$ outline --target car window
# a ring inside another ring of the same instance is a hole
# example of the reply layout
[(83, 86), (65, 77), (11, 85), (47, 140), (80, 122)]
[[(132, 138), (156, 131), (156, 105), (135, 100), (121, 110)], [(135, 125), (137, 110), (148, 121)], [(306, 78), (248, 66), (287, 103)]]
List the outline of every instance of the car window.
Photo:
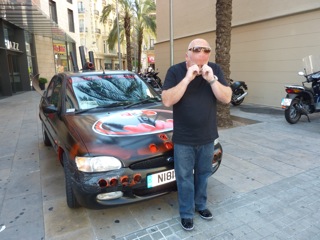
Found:
[(66, 112), (74, 112), (79, 109), (79, 107), (77, 99), (75, 95), (75, 93), (72, 87), (69, 87), (72, 85), (70, 84), (72, 80), (70, 79), (68, 79), (67, 83), (66, 94), (65, 98), (66, 97), (65, 101), (66, 105)]
[(133, 74), (110, 74), (106, 75), (102, 75), (82, 76), (72, 77), (72, 84), (75, 95), (79, 105), (79, 109), (86, 109), (102, 105), (113, 104), (120, 102), (131, 102), (140, 101), (147, 98), (152, 98), (157, 97), (155, 93), (150, 90), (150, 87), (138, 77)]
[(62, 82), (61, 78), (60, 78), (57, 77), (52, 79), (49, 86), (48, 87), (46, 95), (48, 104), (51, 104), (55, 106), (56, 107), (58, 107), (59, 103), (60, 96), (61, 94)]

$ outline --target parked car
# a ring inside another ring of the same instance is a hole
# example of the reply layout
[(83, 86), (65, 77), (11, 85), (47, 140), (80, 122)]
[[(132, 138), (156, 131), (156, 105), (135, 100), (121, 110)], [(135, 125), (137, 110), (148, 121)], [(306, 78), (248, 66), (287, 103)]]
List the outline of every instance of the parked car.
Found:
[[(148, 84), (135, 73), (128, 71), (112, 71), (108, 72), (86, 71), (73, 73), (60, 73), (53, 76), (42, 96), (39, 107), (39, 116), (42, 123), (43, 140), (45, 145), (53, 147), (64, 169), (65, 177), (66, 199), (69, 208), (83, 207), (97, 209), (145, 200), (165, 194), (176, 190), (174, 167), (172, 135), (173, 127), (172, 111), (162, 105), (161, 96)], [(215, 155), (212, 161), (212, 174), (219, 168), (222, 157), (222, 149), (217, 139), (215, 145)]]

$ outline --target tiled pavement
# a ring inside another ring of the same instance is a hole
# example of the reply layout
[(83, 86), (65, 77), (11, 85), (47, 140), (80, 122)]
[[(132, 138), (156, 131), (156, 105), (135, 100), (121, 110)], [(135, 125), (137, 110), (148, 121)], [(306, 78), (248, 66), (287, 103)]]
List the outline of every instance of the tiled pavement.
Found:
[(18, 94), (12, 97), (0, 99), (0, 239), (46, 239), (50, 240), (71, 239), (101, 240), (108, 239), (128, 240), (135, 239), (247, 239), (251, 240), (262, 239), (320, 239), (320, 186), (319, 182), (320, 170), (320, 137), (320, 114), (310, 115), (310, 123), (303, 117), (298, 124), (292, 125), (286, 123), (282, 110), (266, 108), (262, 106), (244, 104), (238, 107), (231, 107), (231, 114), (247, 123), (233, 128), (220, 130), (220, 140), (224, 149), (223, 164), (215, 175), (210, 178), (208, 206), (214, 214), (213, 221), (206, 221), (195, 215), (195, 229), (189, 233), (181, 229), (177, 207), (176, 192), (150, 201), (104, 210), (68, 209), (65, 202), (63, 172), (56, 160), (55, 154), (51, 148), (43, 146), (41, 134), (41, 126), (37, 116), (38, 112), (39, 95), (35, 91)]

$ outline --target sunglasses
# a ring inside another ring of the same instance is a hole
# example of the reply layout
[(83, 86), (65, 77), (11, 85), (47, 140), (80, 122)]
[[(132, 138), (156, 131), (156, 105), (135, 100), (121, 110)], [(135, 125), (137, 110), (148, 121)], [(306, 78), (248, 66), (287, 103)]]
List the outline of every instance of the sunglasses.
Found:
[(202, 47), (197, 46), (193, 47), (188, 49), (188, 50), (193, 52), (196, 53), (200, 53), (202, 50), (204, 53), (208, 53), (207, 54), (211, 52), (211, 48), (209, 47)]

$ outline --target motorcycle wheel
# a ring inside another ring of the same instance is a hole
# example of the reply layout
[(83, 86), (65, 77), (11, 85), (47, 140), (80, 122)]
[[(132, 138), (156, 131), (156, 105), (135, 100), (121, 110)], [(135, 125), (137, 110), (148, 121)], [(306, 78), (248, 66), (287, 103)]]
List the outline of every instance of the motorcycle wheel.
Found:
[(299, 120), (301, 116), (301, 113), (298, 111), (297, 106), (299, 103), (299, 99), (295, 98), (296, 99), (293, 99), (290, 105), (285, 111), (285, 118), (288, 123), (293, 124), (297, 123)]
[(160, 78), (159, 78), (157, 75), (155, 79), (159, 86), (162, 87), (162, 83)]
[(241, 88), (239, 89), (234, 92), (233, 91), (232, 98), (231, 102), (233, 106), (239, 106), (244, 100), (244, 98), (243, 98), (238, 101), (234, 100), (235, 99), (243, 94), (244, 94), (244, 90)]

